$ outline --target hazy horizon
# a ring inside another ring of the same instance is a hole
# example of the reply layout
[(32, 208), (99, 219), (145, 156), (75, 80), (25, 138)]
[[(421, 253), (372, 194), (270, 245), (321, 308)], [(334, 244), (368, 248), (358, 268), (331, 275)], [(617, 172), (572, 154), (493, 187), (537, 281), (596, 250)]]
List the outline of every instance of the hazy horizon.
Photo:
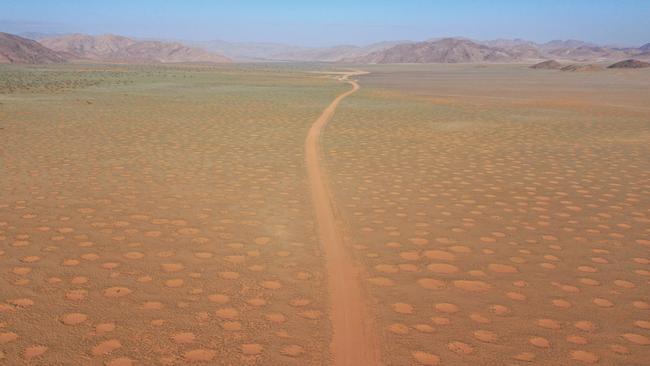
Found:
[(576, 39), (604, 45), (637, 46), (650, 42), (650, 2), (627, 0), (615, 2), (577, 0), (561, 3), (550, 1), (523, 2), (502, 0), (477, 4), (471, 1), (442, 2), (408, 1), (377, 1), (369, 5), (359, 2), (352, 5), (340, 0), (309, 3), (288, 0), (270, 3), (257, 0), (237, 2), (177, 1), (162, 1), (144, 0), (136, 3), (120, 0), (111, 2), (99, 1), (66, 1), (62, 3), (34, 0), (9, 1), (0, 20), (0, 31), (12, 33), (58, 33), (117, 34), (140, 38), (173, 39), (191, 41), (223, 40), (233, 42), (269, 42), (305, 46), (330, 46), (344, 44), (362, 45), (384, 41), (408, 40), (419, 41), (431, 38), (453, 36), (482, 40), (519, 38), (542, 43), (556, 39)]

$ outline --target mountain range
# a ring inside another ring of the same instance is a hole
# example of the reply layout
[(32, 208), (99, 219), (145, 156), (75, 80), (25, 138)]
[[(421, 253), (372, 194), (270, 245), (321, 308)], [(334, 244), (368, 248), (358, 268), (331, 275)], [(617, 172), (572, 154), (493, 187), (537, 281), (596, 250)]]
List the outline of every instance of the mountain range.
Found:
[(552, 59), (579, 62), (619, 61), (630, 58), (650, 60), (650, 42), (638, 48), (603, 46), (577, 40), (555, 40), (542, 44), (520, 39), (501, 39), (486, 41), (477, 41), (459, 37), (430, 39), (422, 42), (401, 41), (381, 42), (365, 46), (345, 45), (329, 47), (311, 47), (295, 46), (277, 43), (231, 42), (222, 41), (192, 42), (157, 40), (143, 40), (108, 34), (97, 36), (78, 34), (46, 36), (32, 35), (37, 41), (0, 32), (0, 63), (44, 63), (84, 61), (89, 62), (158, 63), (220, 63), (234, 61), (261, 61), (371, 63), (500, 63), (538, 61)]
[(582, 62), (593, 62), (619, 60), (632, 57), (645, 59), (650, 58), (650, 52), (647, 45), (637, 48), (620, 48), (599, 46), (576, 40), (556, 41), (540, 44), (523, 40), (497, 40), (480, 42), (459, 38), (445, 38), (422, 42), (401, 44), (354, 59), (346, 60), (357, 63), (475, 63), (498, 62), (518, 62), (530, 60), (536, 60), (555, 59)]
[(289, 61), (312, 62), (386, 63), (448, 63), (471, 62), (514, 62), (553, 59), (582, 62), (613, 61), (631, 57), (650, 58), (650, 44), (637, 48), (626, 48), (601, 46), (591, 43), (578, 40), (555, 40), (545, 43), (540, 43), (519, 39), (501, 39), (486, 41), (477, 41), (459, 37), (430, 39), (423, 42), (401, 41), (382, 42), (365, 46), (343, 45), (328, 47), (304, 47), (275, 43), (229, 42), (219, 40), (190, 43), (194, 46), (219, 53), (238, 61)]
[(231, 62), (228, 58), (217, 54), (211, 53), (201, 48), (189, 47), (180, 43), (153, 41), (140, 41), (125, 37), (110, 34), (97, 36), (78, 34), (66, 35), (40, 39), (38, 41), (44, 46), (68, 56), (73, 59), (107, 62), (148, 63), (180, 63), (184, 62), (217, 63)]

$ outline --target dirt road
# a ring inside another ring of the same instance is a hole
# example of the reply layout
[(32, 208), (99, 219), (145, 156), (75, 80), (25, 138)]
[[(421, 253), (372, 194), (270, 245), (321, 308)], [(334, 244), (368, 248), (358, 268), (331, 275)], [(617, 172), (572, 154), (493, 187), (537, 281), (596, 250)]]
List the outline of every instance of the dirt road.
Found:
[(359, 280), (357, 270), (345, 244), (334, 213), (331, 193), (328, 189), (325, 173), (320, 162), (320, 148), (319, 139), (322, 131), (334, 114), (339, 103), (344, 99), (357, 91), (360, 87), (356, 81), (348, 79), (353, 76), (363, 74), (363, 72), (351, 72), (341, 74), (338, 79), (351, 85), (352, 89), (338, 96), (323, 112), (310, 129), (305, 142), (305, 153), (313, 203), (318, 227), (318, 234), (326, 254), (330, 300), (332, 311), (331, 319), (333, 326), (332, 352), (335, 366), (352, 365), (381, 365), (377, 338), (372, 328), (371, 321)]

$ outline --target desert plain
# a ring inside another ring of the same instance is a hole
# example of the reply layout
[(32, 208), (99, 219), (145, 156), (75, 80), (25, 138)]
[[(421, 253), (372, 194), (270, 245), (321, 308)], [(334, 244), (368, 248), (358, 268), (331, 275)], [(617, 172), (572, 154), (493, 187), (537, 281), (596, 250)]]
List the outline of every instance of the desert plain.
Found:
[(377, 65), (260, 64), (211, 65), (0, 65), (0, 364), (13, 365), (478, 365), (648, 365), (650, 353), (650, 69), (571, 72), (530, 69), (527, 64)]

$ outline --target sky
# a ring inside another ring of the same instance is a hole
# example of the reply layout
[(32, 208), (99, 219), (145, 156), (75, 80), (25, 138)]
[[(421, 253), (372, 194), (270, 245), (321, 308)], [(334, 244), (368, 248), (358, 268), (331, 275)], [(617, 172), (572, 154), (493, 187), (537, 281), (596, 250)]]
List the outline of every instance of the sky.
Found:
[(540, 42), (556, 39), (578, 39), (605, 45), (638, 46), (650, 42), (650, 0), (392, 0), (345, 1), (341, 0), (121, 0), (0, 0), (0, 31), (15, 33), (33, 32), (46, 33), (79, 33), (98, 34), (111, 33), (135, 37), (203, 41), (210, 40), (276, 42), (307, 46), (329, 46), (337, 44), (355, 44), (360, 45), (389, 40), (411, 40), (416, 41), (447, 36), (461, 36), (479, 40), (503, 38), (520, 38)]

